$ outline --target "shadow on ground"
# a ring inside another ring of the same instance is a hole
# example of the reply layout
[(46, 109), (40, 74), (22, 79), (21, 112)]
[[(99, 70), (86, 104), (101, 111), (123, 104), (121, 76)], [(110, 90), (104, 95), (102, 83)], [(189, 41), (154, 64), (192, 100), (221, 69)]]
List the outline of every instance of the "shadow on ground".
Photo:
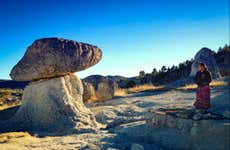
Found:
[[(13, 107), (6, 109), (0, 111), (0, 133), (15, 132), (27, 132), (32, 135), (36, 135), (37, 137), (54, 136), (63, 136), (75, 134), (90, 133), (95, 133), (95, 130), (86, 129), (82, 129), (81, 131), (76, 130), (75, 128), (75, 124), (72, 125), (74, 126), (69, 126), (67, 130), (66, 128), (66, 131), (60, 131), (60, 132), (56, 130), (50, 129), (50, 131), (46, 132), (45, 133), (43, 129), (34, 130), (29, 128), (19, 127), (25, 122), (17, 123), (11, 122), (11, 119), (20, 107), (21, 106), (17, 106)], [(29, 123), (30, 122), (26, 123), (29, 124)]]
[(8, 119), (12, 117), (16, 112), (19, 108), (21, 106), (16, 106), (14, 107), (13, 107), (6, 109), (0, 111), (0, 121), (3, 121)]

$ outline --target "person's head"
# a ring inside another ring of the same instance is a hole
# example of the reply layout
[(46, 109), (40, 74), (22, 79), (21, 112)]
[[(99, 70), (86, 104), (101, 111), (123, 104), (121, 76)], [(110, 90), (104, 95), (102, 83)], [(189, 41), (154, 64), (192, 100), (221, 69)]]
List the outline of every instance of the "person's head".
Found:
[(201, 63), (203, 62), (199, 63), (198, 67), (198, 71), (203, 71), (207, 70), (207, 66), (203, 63)]

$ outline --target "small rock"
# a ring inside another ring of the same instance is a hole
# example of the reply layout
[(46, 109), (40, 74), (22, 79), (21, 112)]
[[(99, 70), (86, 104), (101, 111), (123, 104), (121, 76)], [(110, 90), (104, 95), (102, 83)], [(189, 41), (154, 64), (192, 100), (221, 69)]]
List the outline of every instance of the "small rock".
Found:
[(139, 144), (133, 143), (131, 146), (131, 150), (144, 150), (144, 147), (143, 146)]
[(202, 114), (198, 113), (194, 115), (193, 118), (194, 120), (198, 120), (202, 119)]
[(230, 119), (230, 111), (225, 111), (223, 114), (224, 117), (228, 119)]
[(212, 118), (212, 114), (210, 113), (206, 113), (208, 114), (205, 114), (204, 113), (203, 118), (206, 119)]

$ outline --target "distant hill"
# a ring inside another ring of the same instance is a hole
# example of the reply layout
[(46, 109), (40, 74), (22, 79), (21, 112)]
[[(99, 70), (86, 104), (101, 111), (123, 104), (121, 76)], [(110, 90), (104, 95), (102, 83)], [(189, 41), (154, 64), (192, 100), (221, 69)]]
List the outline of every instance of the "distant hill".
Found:
[(106, 77), (108, 77), (108, 78), (118, 82), (119, 81), (123, 80), (127, 80), (129, 78), (122, 76), (117, 76), (119, 75), (113, 76), (110, 75)]

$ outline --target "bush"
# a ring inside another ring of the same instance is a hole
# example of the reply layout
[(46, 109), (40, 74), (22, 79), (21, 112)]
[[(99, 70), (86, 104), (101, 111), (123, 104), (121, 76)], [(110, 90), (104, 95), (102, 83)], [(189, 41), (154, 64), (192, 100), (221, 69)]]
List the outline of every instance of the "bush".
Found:
[(125, 88), (129, 88), (137, 86), (136, 85), (135, 81), (131, 80), (127, 82)]

